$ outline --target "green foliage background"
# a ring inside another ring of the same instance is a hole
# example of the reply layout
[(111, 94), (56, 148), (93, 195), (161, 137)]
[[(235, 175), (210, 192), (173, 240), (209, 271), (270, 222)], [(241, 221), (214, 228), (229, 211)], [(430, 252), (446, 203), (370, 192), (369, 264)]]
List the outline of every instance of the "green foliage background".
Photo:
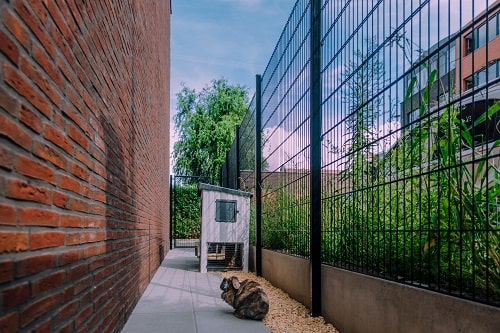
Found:
[(174, 118), (176, 131), (179, 135), (179, 139), (173, 146), (174, 172), (180, 175), (190, 175), (206, 177), (210, 179), (218, 179), (221, 167), (225, 160), (226, 152), (230, 148), (235, 136), (235, 126), (240, 124), (247, 110), (248, 102), (248, 93), (246, 88), (238, 85), (231, 85), (224, 79), (214, 80), (199, 92), (185, 86), (177, 95), (177, 113)]
[(173, 215), (173, 219), (176, 225), (173, 229), (173, 239), (191, 239), (200, 237), (200, 198), (198, 197), (196, 185), (190, 185), (188, 186), (177, 186), (173, 187), (172, 199)]

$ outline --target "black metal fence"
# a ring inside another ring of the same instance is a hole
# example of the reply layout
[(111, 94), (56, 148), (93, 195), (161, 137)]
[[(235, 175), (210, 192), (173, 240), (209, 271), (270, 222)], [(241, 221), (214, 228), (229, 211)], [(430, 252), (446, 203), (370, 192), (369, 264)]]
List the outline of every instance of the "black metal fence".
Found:
[(195, 248), (199, 243), (201, 228), (200, 205), (200, 199), (197, 192), (198, 182), (208, 182), (208, 178), (204, 177), (179, 175), (170, 175), (170, 205), (171, 209), (170, 220), (170, 248)]
[(500, 1), (446, 0), (313, 1), (298, 0), (289, 18), (261, 80), (261, 85), (239, 130), (237, 146), (240, 152), (229, 153), (225, 168), (235, 174), (238, 181), (225, 181), (224, 185), (256, 190), (255, 217), (256, 242), (259, 246), (311, 259), (313, 280), (318, 262), (496, 306), (500, 305), (500, 7)]

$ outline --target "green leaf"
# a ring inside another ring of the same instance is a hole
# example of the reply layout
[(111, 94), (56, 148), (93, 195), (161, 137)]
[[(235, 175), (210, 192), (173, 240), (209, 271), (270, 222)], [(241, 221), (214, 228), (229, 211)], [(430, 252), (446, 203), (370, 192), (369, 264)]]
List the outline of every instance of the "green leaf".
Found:
[(498, 112), (500, 109), (500, 104), (498, 103), (496, 103), (491, 106), (476, 119), (474, 123), (474, 126), (476, 126), (482, 123), (487, 119), (490, 120), (492, 119), (494, 114)]
[(417, 81), (417, 79), (416, 77), (412, 77), (411, 81), (408, 87), (405, 95), (404, 102), (407, 102), (412, 94), (414, 90), (415, 85)]

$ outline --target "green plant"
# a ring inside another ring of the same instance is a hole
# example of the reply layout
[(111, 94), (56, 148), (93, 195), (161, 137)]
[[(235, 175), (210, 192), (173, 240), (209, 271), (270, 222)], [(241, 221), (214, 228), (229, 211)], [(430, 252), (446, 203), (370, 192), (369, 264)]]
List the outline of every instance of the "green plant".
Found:
[(309, 256), (309, 206), (307, 202), (300, 198), (292, 195), (288, 193), (286, 188), (279, 186), (277, 190), (269, 191), (264, 195), (262, 203), (262, 241), (263, 247), (299, 256)]
[(172, 205), (173, 209), (173, 219), (175, 223), (173, 230), (173, 239), (192, 239), (200, 237), (200, 200), (197, 193), (197, 185), (190, 185), (188, 186), (175, 186), (173, 189), (173, 201)]
[[(324, 261), (343, 266), (352, 266), (391, 278), (404, 280), (451, 292), (489, 295), (490, 299), (500, 300), (500, 172), (499, 168), (500, 140), (489, 144), (473, 141), (474, 129), (483, 122), (494, 118), (500, 110), (500, 104), (494, 104), (480, 115), (474, 123), (467, 123), (460, 117), (461, 109), (452, 104), (444, 108), (429, 109), (431, 89), (438, 76), (436, 71), (430, 71), (428, 81), (421, 94), (419, 124), (407, 131), (395, 146), (384, 155), (375, 158), (369, 154), (369, 125), (373, 121), (366, 96), (370, 87), (359, 78), (349, 93), (353, 120), (349, 125), (351, 138), (345, 169), (340, 176), (340, 184), (333, 193), (323, 200), (323, 230), (322, 255)], [(412, 78), (406, 94), (406, 99), (413, 95), (413, 90), (418, 82)]]

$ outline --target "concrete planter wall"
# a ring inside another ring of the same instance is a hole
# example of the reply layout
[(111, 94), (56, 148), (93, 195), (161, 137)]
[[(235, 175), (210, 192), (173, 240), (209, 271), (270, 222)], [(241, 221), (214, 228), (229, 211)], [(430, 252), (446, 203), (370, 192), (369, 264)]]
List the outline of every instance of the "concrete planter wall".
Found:
[[(427, 332), (489, 332), (497, 332), (500, 325), (500, 309), (493, 307), (393, 282), (323, 265), (322, 270), (322, 309), (323, 317), (343, 333), (352, 333)], [(304, 259), (266, 250), (262, 250), (262, 263), (263, 277), (298, 301), (309, 307), (310, 303), (309, 286), (309, 261)], [(253, 245), (251, 249), (250, 266), (251, 271), (255, 266), (255, 253)]]

